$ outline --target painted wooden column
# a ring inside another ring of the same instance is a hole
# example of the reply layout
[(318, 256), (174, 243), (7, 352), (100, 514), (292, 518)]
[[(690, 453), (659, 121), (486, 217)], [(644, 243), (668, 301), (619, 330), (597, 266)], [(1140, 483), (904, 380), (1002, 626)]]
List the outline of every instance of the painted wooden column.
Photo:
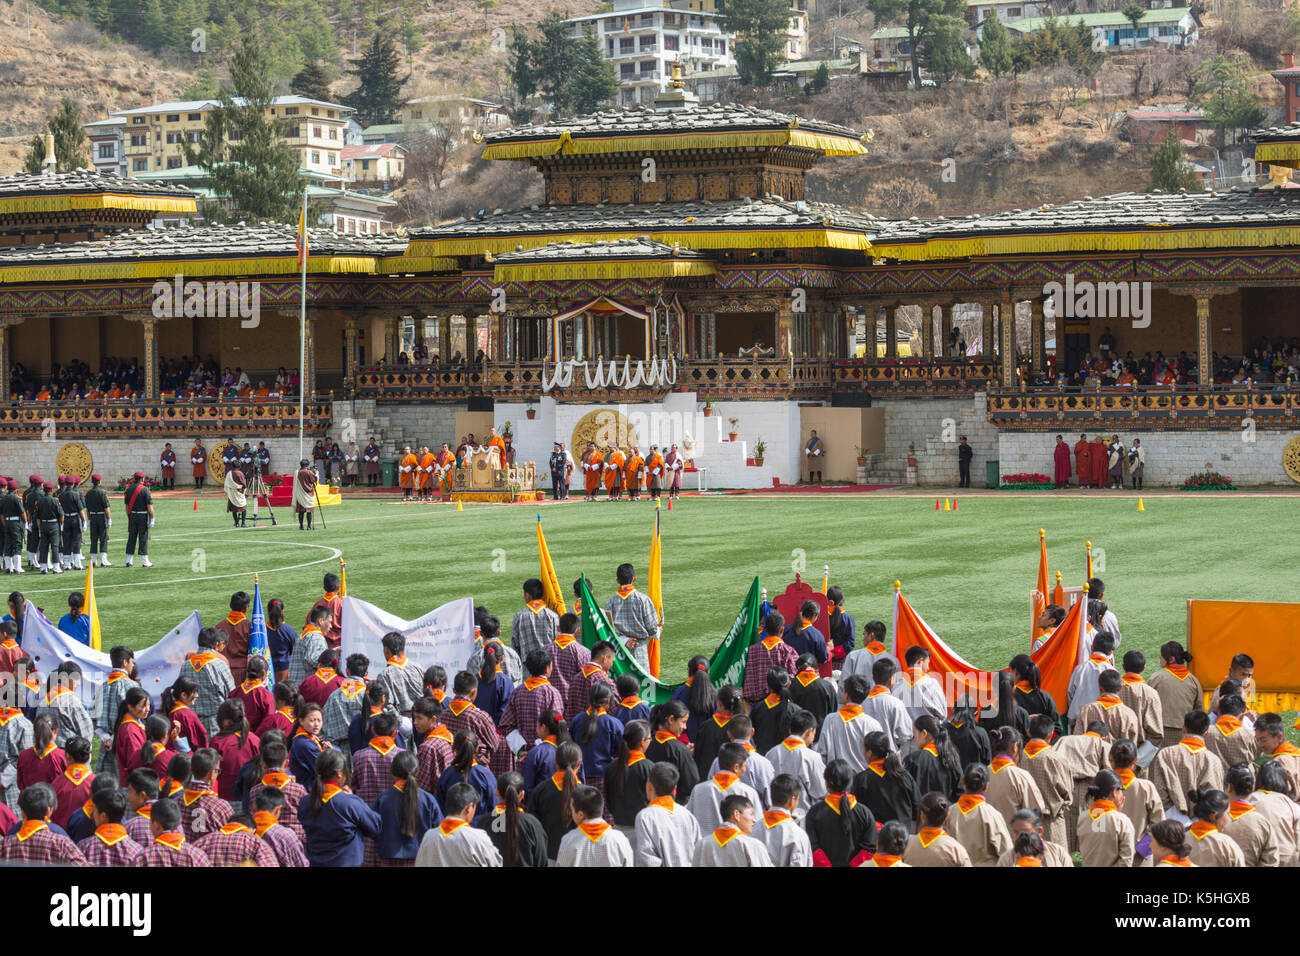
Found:
[(305, 367), (301, 370), (302, 393), (304, 403), (311, 401), (316, 393), (316, 360), (314, 352), (315, 348), (315, 330), (316, 318), (309, 313), (306, 318), (304, 327)]
[(922, 304), (921, 347), (922, 357), (928, 360), (934, 359), (934, 343), (933, 339), (934, 319), (934, 305), (928, 304)]
[(897, 359), (897, 315), (901, 306), (895, 303), (887, 308), (885, 316), (885, 358), (891, 360)]
[(1045, 344), (1045, 329), (1044, 302), (1041, 296), (1031, 299), (1032, 308), (1031, 319), (1031, 353), (1032, 370), (1036, 373), (1042, 373), (1046, 367)]
[(1213, 384), (1213, 369), (1211, 365), (1212, 336), (1211, 321), (1211, 292), (1207, 289), (1197, 288), (1195, 292), (1198, 353), (1198, 384), (1203, 387)]
[(10, 327), (25, 322), (25, 317), (7, 317), (0, 320), (0, 402), (8, 402), (12, 399), (9, 372), (11, 366), (11, 344)]
[(941, 311), (940, 322), (940, 354), (946, 357), (956, 357), (949, 355), (949, 342), (953, 321), (953, 316), (956, 302), (950, 302), (940, 306)]
[(145, 393), (146, 401), (157, 401), (159, 397), (160, 363), (157, 342), (157, 319), (149, 315), (142, 320), (142, 326), (144, 335)]
[(392, 366), (397, 364), (398, 350), (396, 346), (398, 339), (397, 327), (398, 319), (392, 316), (385, 316), (384, 321), (384, 360), (387, 365)]
[(795, 348), (795, 343), (793, 339), (793, 317), (790, 297), (782, 296), (776, 300), (776, 333), (775, 353), (778, 358), (785, 359), (792, 358)]
[(998, 311), (1000, 323), (999, 343), (1000, 363), (1000, 380), (1003, 387), (1013, 387), (1017, 384), (1016, 369), (1015, 324), (1015, 307), (1010, 288), (1003, 291)]
[(875, 363), (878, 357), (877, 348), (877, 325), (879, 317), (879, 310), (877, 306), (871, 305), (866, 309), (865, 322), (865, 360), (869, 363)]
[(986, 359), (992, 359), (996, 353), (994, 346), (994, 300), (986, 297), (979, 300), (982, 312), (982, 341), (980, 355)]
[(345, 389), (350, 394), (354, 387), (354, 380), (359, 364), (359, 330), (357, 318), (349, 315), (345, 320), (344, 374), (345, 378)]

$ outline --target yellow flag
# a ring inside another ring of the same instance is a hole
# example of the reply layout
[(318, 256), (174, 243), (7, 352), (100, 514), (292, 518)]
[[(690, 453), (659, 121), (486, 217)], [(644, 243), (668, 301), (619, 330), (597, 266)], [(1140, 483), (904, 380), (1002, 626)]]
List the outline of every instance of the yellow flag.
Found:
[(540, 578), (542, 582), (545, 602), (548, 607), (560, 615), (566, 614), (567, 608), (564, 599), (561, 594), (556, 573), (546, 544), (541, 525), (541, 517), (539, 513), (537, 520), (537, 537), (540, 565)]
[(346, 566), (343, 560), (340, 557), (340, 586), (339, 593), (340, 597), (345, 597), (347, 593), (346, 588)]
[[(647, 578), (647, 593), (656, 609), (661, 628), (663, 621), (662, 584), (662, 546), (659, 511), (656, 509), (656, 520), (652, 539)], [(647, 648), (649, 668), (651, 676), (658, 679), (660, 673), (661, 651), (659, 638), (655, 637), (650, 640)]]
[(102, 650), (101, 643), (101, 630), (97, 612), (97, 606), (95, 598), (93, 580), (93, 563), (87, 569), (85, 588), (86, 610), (89, 620), (89, 646), (95, 650)]

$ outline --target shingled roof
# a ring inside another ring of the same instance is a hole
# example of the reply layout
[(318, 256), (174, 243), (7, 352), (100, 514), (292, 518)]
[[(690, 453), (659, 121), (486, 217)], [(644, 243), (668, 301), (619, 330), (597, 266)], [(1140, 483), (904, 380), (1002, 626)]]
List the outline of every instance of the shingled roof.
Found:
[(184, 187), (143, 181), (79, 168), (71, 171), (51, 174), (19, 173), (0, 177), (0, 214), (103, 209), (134, 209), (179, 212), (195, 212), (195, 198), (192, 192)]
[(569, 241), (552, 243), (528, 249), (521, 248), (495, 257), (495, 277), (497, 281), (540, 281), (576, 278), (667, 278), (714, 275), (717, 266), (708, 256), (677, 243), (669, 244), (641, 236), (637, 237), (595, 242)]
[(487, 159), (526, 159), (564, 154), (589, 155), (599, 153), (781, 145), (807, 148), (825, 155), (859, 155), (866, 152), (863, 140), (871, 138), (844, 126), (741, 105), (718, 103), (671, 110), (638, 107), (594, 113), (561, 123), (528, 124), (481, 135), (487, 145), (482, 156)]

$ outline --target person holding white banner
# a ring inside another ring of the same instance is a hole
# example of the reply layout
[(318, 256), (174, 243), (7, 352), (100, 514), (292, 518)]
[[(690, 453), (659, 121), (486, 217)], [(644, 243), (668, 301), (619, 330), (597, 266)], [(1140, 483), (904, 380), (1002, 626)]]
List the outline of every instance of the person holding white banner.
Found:
[(373, 684), (384, 689), (390, 704), (404, 719), (403, 728), (404, 735), (410, 735), (409, 721), (412, 704), (423, 695), (423, 668), (418, 663), (408, 660), (405, 654), (406, 636), (397, 631), (391, 631), (384, 635), (381, 642), (385, 659), (385, 668), (373, 679)]
[(117, 776), (116, 762), (111, 746), (113, 729), (121, 702), (127, 691), (140, 686), (136, 679), (138, 671), (133, 650), (123, 645), (117, 645), (110, 650), (109, 655), (111, 667), (92, 709), (94, 732), (103, 744), (98, 772)]

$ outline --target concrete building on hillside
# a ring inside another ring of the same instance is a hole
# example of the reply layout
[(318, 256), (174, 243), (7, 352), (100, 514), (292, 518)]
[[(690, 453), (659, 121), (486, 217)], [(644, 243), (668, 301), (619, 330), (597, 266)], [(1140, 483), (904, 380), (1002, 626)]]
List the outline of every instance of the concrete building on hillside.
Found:
[(405, 165), (406, 151), (401, 145), (390, 143), (381, 143), (347, 147), (342, 150), (343, 181), (367, 184), (382, 184), (387, 188), (400, 182), (405, 176)]
[[(198, 144), (207, 115), (220, 105), (215, 99), (172, 102), (111, 112), (110, 119), (122, 119), (123, 157), (127, 176), (136, 177), (143, 173), (180, 168), (186, 164), (182, 143)], [(285, 142), (297, 153), (304, 168), (336, 177), (342, 176), (341, 151), (345, 144), (344, 129), (353, 108), (297, 95), (278, 96), (267, 109), (270, 116), (287, 122)], [(240, 131), (233, 130), (230, 137), (237, 138)], [(88, 133), (96, 124), (87, 125)]]
[[(1173, 47), (1193, 46), (1198, 42), (1200, 22), (1191, 7), (1148, 9), (1135, 30), (1132, 23), (1118, 10), (1114, 11), (1060, 16), (1056, 18), (1057, 23), (1074, 25), (1081, 22), (1091, 30), (1097, 48), (1108, 52), (1149, 47), (1157, 43)], [(1006, 27), (1013, 37), (1025, 35), (1044, 28), (1048, 21), (1046, 17), (1028, 17), (1006, 23)], [(981, 35), (982, 22), (976, 29), (977, 37)]]
[(1300, 68), (1295, 65), (1295, 53), (1285, 53), (1283, 57), (1283, 68), (1278, 71), (1274, 71), (1270, 74), (1284, 86), (1284, 113), (1282, 121), (1283, 125), (1300, 122)]
[(120, 117), (110, 117), (108, 119), (82, 124), (89, 140), (93, 167), (97, 173), (126, 177), (127, 169), (123, 149), (123, 131), (126, 121)]
[(419, 97), (407, 101), (397, 115), (397, 122), (410, 127), (421, 125), (439, 125), (460, 133), (504, 128), (510, 124), (509, 114), (502, 104), (466, 96), (451, 94)]

